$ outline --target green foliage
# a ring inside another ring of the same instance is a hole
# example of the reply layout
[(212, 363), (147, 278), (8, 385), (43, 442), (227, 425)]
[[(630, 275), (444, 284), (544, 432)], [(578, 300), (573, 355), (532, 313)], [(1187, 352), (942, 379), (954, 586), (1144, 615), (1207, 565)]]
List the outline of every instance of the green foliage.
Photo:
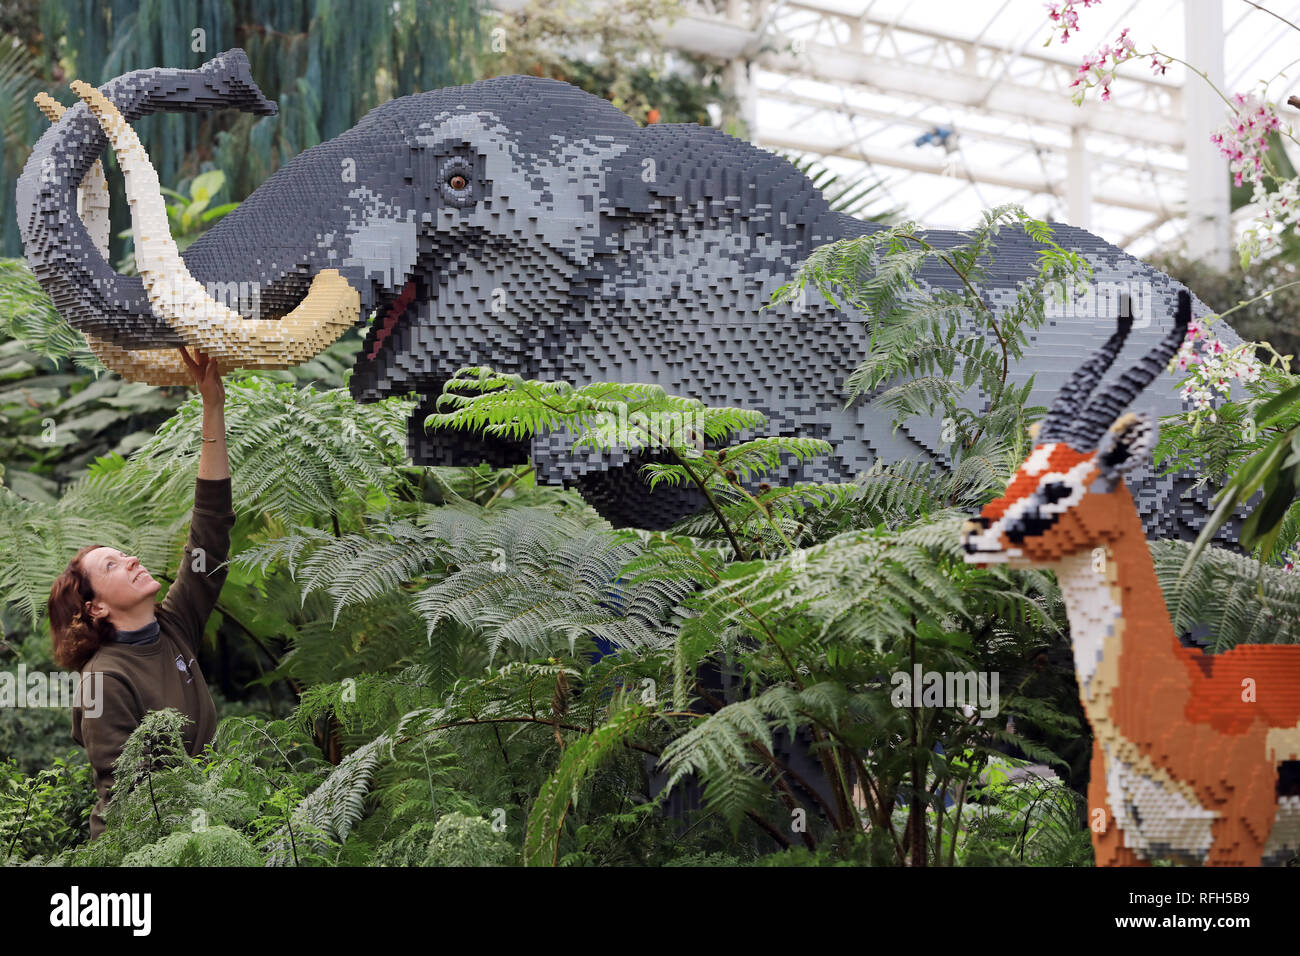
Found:
[(970, 788), (968, 824), (956, 846), (955, 863), (964, 866), (1091, 866), (1093, 853), (1089, 831), (1080, 825), (1086, 804), (1083, 796), (1051, 778), (1030, 774), (1015, 779), (1009, 772), (1015, 762), (991, 760), (982, 778)]
[(42, 37), (37, 24), (36, 4), (7, 5), (0, 16), (3, 20), (4, 49), (0, 49), (0, 248), (0, 255), (13, 255), (19, 252), (21, 244), (13, 209), (16, 181), (30, 152), (30, 144), (35, 141), (34, 131), (43, 130), (48, 125), (32, 97), (41, 88), (39, 63), (33, 55)]
[(1199, 627), (1209, 632), (1211, 651), (1220, 652), (1242, 644), (1300, 643), (1300, 575), (1275, 567), (1261, 566), (1257, 561), (1225, 549), (1209, 546), (1194, 564), (1189, 564), (1190, 545), (1181, 541), (1160, 541), (1150, 545), (1156, 570), (1176, 632), (1188, 633)]
[[(773, 304), (794, 300), (811, 284), (834, 305), (842, 301), (865, 313), (870, 323), (868, 357), (844, 382), (846, 402), (864, 398), (890, 416), (896, 429), (918, 414), (941, 420), (940, 438), (949, 450), (934, 463), (878, 463), (860, 479), (864, 499), (895, 498), (893, 511), (907, 499), (914, 512), (979, 506), (994, 491), (999, 492), (1030, 450), (1026, 427), (1045, 413), (1043, 408), (1026, 406), (1033, 378), (1018, 386), (1008, 380), (1010, 363), (1023, 357), (1031, 333), (1044, 322), (1046, 298), (1069, 283), (1090, 277), (1087, 261), (1053, 241), (1051, 228), (1012, 204), (986, 211), (979, 226), (951, 245), (937, 247), (911, 222), (818, 247), (773, 297)], [(1039, 245), (1035, 267), (1011, 298), (991, 296), (984, 286), (992, 266), (996, 237), (1003, 228), (1019, 228)], [(917, 275), (926, 267), (943, 269), (959, 279), (958, 289), (921, 288)]]
[[(941, 414), (951, 434), (944, 442), (954, 447), (953, 460), (975, 451), (986, 432), (1024, 433), (1023, 398), (1006, 381), (1009, 362), (1023, 357), (1029, 334), (1043, 323), (1046, 295), (1068, 280), (1091, 275), (1085, 259), (1055, 243), (1048, 224), (1029, 217), (1019, 206), (1007, 205), (984, 212), (982, 223), (959, 243), (944, 247), (934, 246), (911, 222), (818, 247), (773, 297), (773, 303), (791, 301), (811, 283), (837, 308), (841, 299), (866, 313), (870, 323), (870, 356), (844, 383), (848, 399), (867, 394), (894, 413), (896, 425), (913, 416)], [(1040, 246), (1034, 273), (1020, 285), (1012, 302), (989, 304), (984, 289), (997, 235), (1005, 227), (1018, 227)], [(936, 287), (921, 292), (917, 274), (929, 265), (941, 266), (961, 279), (958, 292)], [(961, 401), (977, 385), (989, 409), (969, 408)], [(1014, 412), (1016, 422), (988, 421)]]
[[(197, 114), (178, 112), (145, 117), (134, 124), (163, 183), (176, 183), (203, 171), (204, 160), (227, 175), (231, 200), (242, 200), (290, 158), (351, 128), (372, 108), (397, 96), (471, 82), (478, 77), (473, 62), (483, 43), (482, 5), (475, 0), (433, 3), (429, 0), (365, 0), (344, 6), (297, 0), (265, 6), (240, 0), (226, 0), (197, 7), (150, 3), (130, 10), (110, 4), (88, 5), (68, 0), (41, 3), (39, 36), (46, 73), (38, 83), (65, 104), (77, 101), (65, 85), (74, 76), (99, 84), (129, 71), (163, 65), (160, 51), (174, 50), (165, 65), (193, 68), (232, 46), (247, 50), (259, 88), (280, 107), (277, 117), (262, 117), (231, 111)], [(130, 225), (125, 202), (111, 210), (114, 234)], [(27, 122), (28, 145), (48, 126), (37, 115)], [(205, 49), (190, 50), (191, 30), (202, 27)], [(4, 194), (3, 220), (11, 222), (12, 183)], [(110, 184), (118, 177), (111, 150), (105, 162)], [(18, 254), (16, 230), (6, 241), (8, 254)], [(110, 262), (121, 257), (120, 241), (114, 241)]]
[[(291, 827), (290, 815), (307, 792), (328, 776), (318, 750), (289, 722), (242, 717), (225, 718), (219, 725), (212, 746), (197, 758), (186, 754), (180, 735), (185, 718), (173, 710), (150, 712), (127, 742), (118, 761), (116, 783), (105, 813), (106, 830), (96, 841), (63, 852), (61, 862), (74, 865), (263, 865), (276, 848), (276, 839)], [(309, 844), (322, 836), (307, 824), (294, 830), (294, 837), (307, 844), (299, 855), (304, 862), (320, 862)]]
[(530, 865), (554, 865), (558, 852), (558, 843), (565, 817), (571, 805), (577, 804), (581, 789), (594, 770), (638, 729), (638, 722), (642, 722), (653, 713), (642, 705), (617, 702), (611, 705), (605, 724), (593, 732), (582, 736), (573, 744), (567, 747), (556, 771), (545, 783), (533, 807), (528, 824), (528, 835), (524, 848), (524, 861)]
[(1188, 569), (1225, 525), (1249, 506), (1249, 514), (1240, 525), (1237, 538), (1243, 547), (1254, 550), (1262, 562), (1272, 562), (1300, 540), (1300, 378), (1281, 367), (1263, 366), (1259, 381), (1245, 386), (1243, 399), (1226, 402), (1215, 411), (1214, 422), (1191, 425), (1176, 418), (1164, 423), (1156, 455), (1157, 463), (1168, 468), (1195, 469), (1200, 476), (1197, 486), (1223, 482), (1215, 498), (1217, 506), (1187, 557)]
[[(275, 521), (311, 513), (335, 520), (346, 509), (364, 508), (371, 495), (381, 499), (402, 480), (392, 469), (405, 460), (401, 402), (355, 405), (342, 389), (319, 392), (244, 374), (227, 381), (227, 437), (232, 468), (235, 509)], [(78, 547), (99, 539), (135, 554), (150, 568), (169, 568), (187, 533), (200, 445), (201, 402), (195, 395), (127, 460), (115, 455), (101, 457), (54, 502), (28, 501), (0, 487), (0, 593), (27, 613), (35, 627), (52, 582)]]
[[(25, 260), (16, 258), (0, 258), (0, 336), (20, 342), (21, 347), (50, 362), (67, 357), (78, 368), (94, 373), (106, 371), (103, 366), (90, 350), (83, 336), (64, 320), (37, 281)], [(47, 387), (59, 387), (59, 381), (51, 381)], [(35, 371), (36, 361), (28, 360)]]
[(863, 177), (840, 183), (840, 177), (811, 157), (794, 155), (775, 149), (776, 154), (784, 158), (810, 178), (813, 184), (825, 197), (831, 209), (868, 221), (892, 224), (902, 215), (902, 207), (890, 207), (880, 208), (880, 191), (887, 187), (883, 179), (868, 181)]
[[(79, 751), (69, 756), (69, 750), (75, 746), (71, 734), (71, 720), (68, 709), (61, 707), (0, 706), (0, 753), (11, 757), (26, 774), (33, 774), (63, 758), (84, 763), (84, 754)], [(31, 632), (28, 618), (9, 609), (0, 618), (5, 638), (0, 641), (0, 681), (12, 681), (10, 688), (21, 689), (20, 667), (25, 669), (27, 675), (57, 673), (58, 669), (53, 660), (50, 637), (45, 631)]]
[[(872, 354), (846, 388), (897, 421), (932, 410), (952, 421), (948, 455), (936, 461), (879, 465), (853, 483), (772, 485), (762, 479), (781, 464), (829, 452), (819, 439), (764, 436), (765, 419), (750, 408), (712, 408), (645, 384), (537, 382), (476, 368), (459, 372), (427, 425), (513, 439), (554, 430), (596, 450), (626, 444), (660, 452), (645, 481), (696, 487), (708, 506), (667, 533), (612, 530), (572, 492), (536, 486), (530, 468), (417, 469), (405, 460), (407, 400), (357, 406), (343, 388), (360, 339), (352, 333), (300, 369), (227, 377), (227, 425), (237, 515), (229, 574), (210, 629), (244, 656), (250, 693), (290, 685), (297, 702), (285, 713), (232, 712), (201, 756), (185, 753), (176, 712), (150, 713), (124, 749), (104, 835), (81, 844), (92, 795), (84, 763), (41, 775), (38, 766), (9, 764), (0, 775), (0, 835), (13, 842), (12, 862), (88, 865), (683, 865), (1073, 862), (1088, 839), (1062, 800), (991, 782), (1003, 747), (1061, 766), (1079, 741), (1078, 698), (1068, 669), (1034, 663), (1064, 647), (1063, 610), (1051, 575), (969, 567), (954, 547), (962, 514), (997, 492), (1026, 452), (1027, 387), (1007, 382), (1006, 370), (1040, 320), (1047, 285), (1083, 266), (1053, 243), (1047, 227), (1006, 206), (949, 249), (937, 249), (909, 223), (815, 255), (795, 279), (869, 307)], [(0, 397), (0, 437), (11, 472), (32, 475), (0, 487), (0, 597), (27, 629), (20, 653), (34, 661), (48, 586), (78, 545), (104, 539), (168, 569), (186, 532), (199, 446), (199, 402), (72, 376), (24, 407), (20, 390), (40, 381), (37, 358), (97, 368), (78, 335), (60, 322), (23, 266), (4, 265), (0, 322), (17, 346), (0, 356)], [(253, 29), (236, 3), (206, 26), (210, 50), (243, 45), (281, 114), (273, 124), (244, 114), (219, 121), (215, 162), (238, 199), (286, 157), (347, 128), (380, 98), (456, 82), (455, 37), (479, 29), (468, 6), (428, 45), (424, 3), (292, 10)], [(86, 76), (124, 72), (175, 22), (166, 5), (100, 25), (63, 2), (42, 12), (49, 36), (66, 34), (65, 67)], [(186, 237), (218, 218), (216, 177), (189, 157), (199, 118), (172, 114), (141, 121), (141, 131), (173, 192), (172, 229)], [(691, 121), (705, 100), (670, 77), (605, 56), (573, 73), (638, 117)], [(952, 707), (895, 706), (889, 676), (912, 668), (1001, 674), (999, 713), (982, 719)], [(1023, 228), (1044, 251), (1015, 297), (993, 302), (984, 292), (998, 228)], [(554, 11), (528, 13), (509, 46), (516, 57), (544, 50)], [(75, 439), (60, 455), (24, 440), (53, 406)], [(640, 34), (603, 11), (586, 26), (607, 54)], [(824, 785), (798, 788), (789, 739), (810, 740)], [(937, 264), (960, 278), (961, 291), (919, 295), (918, 268)], [(662, 804), (681, 787), (701, 787), (704, 806), (679, 820), (664, 817)], [(824, 181), (834, 203), (850, 207), (872, 195)], [(306, 23), (305, 57), (278, 55)], [(704, 676), (716, 665), (735, 678), (720, 690)], [(648, 773), (670, 785), (650, 799)]]
[[(1255, 342), (1262, 373), (1259, 382), (1243, 386), (1244, 397), (1216, 408), (1212, 423), (1197, 422), (1196, 427), (1172, 418), (1164, 426), (1156, 461), (1174, 466), (1199, 465), (1200, 483), (1222, 485), (1216, 497), (1218, 506), (1189, 555), (1188, 568), (1235, 517), (1244, 517), (1237, 527), (1239, 542), (1269, 564), (1296, 545), (1300, 516), (1300, 376), (1290, 373), (1290, 361), (1300, 349), (1293, 316), (1300, 297), (1300, 249), (1295, 236), (1283, 231), (1278, 253), (1258, 261), (1249, 271), (1237, 261), (1226, 273), (1177, 257), (1157, 261), (1157, 265), (1185, 283), (1216, 310), (1205, 321), (1231, 317), (1233, 328), (1249, 342)], [(1284, 153), (1274, 158), (1289, 168)]]
[(372, 608), (396, 588), (407, 592), (403, 608), (424, 624), (422, 636), (432, 655), (427, 659), (444, 673), (451, 673), (469, 635), (493, 658), (505, 645), (541, 653), (566, 644), (571, 654), (579, 639), (605, 639), (627, 646), (663, 646), (671, 640), (664, 628), (680, 589), (654, 582), (617, 584), (621, 567), (641, 552), (634, 536), (614, 534), (589, 512), (521, 506), (496, 511), (465, 503), (455, 505), (419, 506), (407, 518), (381, 514), (363, 531), (338, 537), (304, 526), (239, 556), (240, 564), (265, 569), (282, 560), (306, 597), (320, 590), (328, 593), (335, 623), (346, 609)]
[(362, 815), (374, 771), (389, 740), (384, 734), (349, 754), (314, 790), (295, 805), (282, 827), (271, 838), (268, 865), (298, 864), (298, 842), (307, 836), (309, 852), (324, 853), (330, 843), (342, 843)]
[(164, 839), (126, 855), (121, 866), (170, 867), (214, 866), (218, 867), (261, 866), (261, 859), (247, 838), (242, 834), (226, 826), (216, 826), (190, 832), (176, 831)]
[(89, 812), (97, 798), (93, 785), (90, 768), (81, 754), (54, 758), (48, 767), (30, 776), (23, 772), (13, 757), (0, 763), (0, 852), (5, 865), (17, 864), (27, 859), (39, 860), (44, 857), (51, 857), (83, 840), (88, 832)]
[[(762, 414), (750, 409), (706, 407), (700, 400), (668, 395), (661, 386), (633, 383), (598, 383), (576, 388), (568, 383), (527, 380), (516, 374), (498, 373), (486, 366), (460, 369), (449, 379), (436, 403), (437, 411), (427, 417), (424, 426), (469, 431), (516, 440), (545, 431), (578, 430), (574, 445), (606, 449), (618, 443), (620, 423), (625, 424), (630, 436), (626, 441), (628, 447), (664, 446), (684, 447), (695, 437), (687, 431), (697, 422), (703, 439), (719, 440), (735, 432), (761, 427), (766, 422)], [(669, 426), (680, 424), (681, 431), (673, 432)]]
[[(254, 686), (292, 685), (296, 701), (287, 714), (232, 713), (203, 755), (185, 754), (176, 712), (150, 714), (125, 748), (104, 836), (79, 846), (92, 795), (76, 791), (86, 769), (34, 779), (13, 765), (0, 778), (0, 835), (17, 836), (12, 862), (105, 865), (443, 866), (448, 865), (1081, 865), (1092, 855), (1075, 788), (1021, 778), (1005, 751), (1076, 774), (1087, 750), (1060, 594), (1050, 573), (968, 566), (957, 544), (961, 521), (1001, 489), (1026, 452), (1027, 388), (1006, 383), (1002, 356), (1014, 357), (1040, 316), (1044, 283), (1068, 268), (1039, 224), (995, 210), (965, 244), (941, 252), (902, 232), (868, 257), (889, 286), (840, 293), (874, 300), (879, 322), (861, 394), (900, 422), (931, 400), (956, 414), (963, 389), (979, 389), (990, 405), (980, 421), (961, 419), (945, 461), (878, 464), (853, 483), (767, 484), (774, 466), (826, 452), (824, 442), (763, 436), (764, 418), (748, 409), (713, 409), (642, 383), (574, 386), (467, 368), (452, 378), (429, 425), (517, 439), (550, 429), (599, 450), (630, 442), (663, 453), (642, 475), (647, 482), (691, 483), (708, 506), (666, 532), (614, 531), (572, 492), (536, 486), (530, 468), (418, 469), (405, 461), (405, 400), (356, 407), (345, 393), (239, 374), (227, 382), (227, 421), (238, 522), (216, 627), (270, 662)], [(0, 587), (12, 611), (36, 626), (47, 585), (76, 544), (107, 537), (165, 567), (184, 534), (198, 450), (198, 402), (190, 401), (128, 457), (102, 457), (54, 502), (31, 502), (0, 489)], [(1228, 641), (1253, 640), (1270, 625), (1250, 593), (1251, 563), (1214, 552), (1185, 586), (1169, 575), (1185, 545), (1152, 548), (1177, 621), (1215, 624)], [(914, 671), (999, 675), (996, 713), (896, 699), (893, 677)], [(1009, 223), (1042, 241), (1047, 252), (1014, 301), (982, 304), (994, 229)], [(969, 299), (911, 299), (916, 269), (937, 257), (969, 283)], [(1265, 574), (1267, 613), (1298, 620), (1289, 576)], [(1172, 431), (1166, 446), (1181, 455), (1248, 455)], [(683, 788), (698, 788), (701, 806), (681, 819), (665, 818), (663, 804)], [(798, 779), (810, 770), (790, 757), (791, 740), (808, 741), (818, 782)], [(924, 383), (950, 370), (957, 389)]]
[(738, 857), (718, 852), (695, 852), (680, 855), (664, 862), (663, 867), (692, 867), (727, 868), (751, 865), (749, 861)]
[(434, 828), (422, 866), (497, 866), (508, 865), (518, 852), (496, 832), (489, 821), (457, 812), (452, 812), (440, 818)]
[(114, 375), (100, 375), (104, 368), (88, 349), (82, 336), (61, 319), (23, 260), (0, 260), (0, 463), (0, 481), (25, 500), (53, 503), (62, 489), (85, 472), (96, 458), (110, 453), (126, 455), (141, 445), (182, 401), (176, 390), (125, 382)]
[[(345, 389), (319, 390), (270, 381), (250, 373), (234, 373), (226, 378), (226, 428), (236, 506), (253, 499), (261, 511), (282, 521), (304, 514), (331, 514), (351, 497), (364, 498), (371, 490), (383, 493), (395, 484), (392, 469), (405, 461), (405, 418), (410, 403), (395, 400), (364, 406), (354, 403)], [(200, 449), (202, 401), (196, 396), (183, 405), (133, 457), (132, 464), (141, 482), (141, 493), (171, 499), (191, 492)]]
[[(1290, 232), (1284, 231), (1278, 236), (1283, 252), (1256, 261), (1249, 269), (1244, 269), (1236, 255), (1226, 272), (1220, 272), (1208, 264), (1176, 255), (1154, 257), (1149, 260), (1152, 265), (1186, 285), (1218, 315), (1228, 314), (1231, 326), (1244, 340), (1267, 343), (1280, 353), (1293, 356), (1300, 355), (1300, 331), (1296, 327), (1294, 317), (1300, 309), (1300, 240)], [(1279, 159), (1285, 155), (1280, 148), (1273, 158)], [(1245, 187), (1248, 197), (1252, 187)]]
[[(779, 465), (783, 454), (802, 461), (831, 451), (826, 441), (789, 436), (758, 436), (768, 421), (753, 409), (705, 407), (699, 400), (667, 395), (660, 386), (635, 383), (599, 383), (577, 388), (565, 382), (534, 381), (480, 367), (460, 370), (446, 385), (436, 404), (439, 410), (427, 418), (425, 426), (479, 431), (484, 434), (517, 439), (550, 430), (570, 435), (573, 448), (651, 450), (671, 457), (671, 462), (647, 464), (642, 470), (647, 486), (693, 484), (704, 494), (735, 555), (748, 557), (737, 532), (758, 518), (768, 535), (774, 530), (788, 548), (792, 543), (780, 524), (772, 522), (768, 505), (743, 485)], [(718, 452), (706, 447), (733, 437), (749, 438)], [(771, 491), (760, 485), (759, 494)]]

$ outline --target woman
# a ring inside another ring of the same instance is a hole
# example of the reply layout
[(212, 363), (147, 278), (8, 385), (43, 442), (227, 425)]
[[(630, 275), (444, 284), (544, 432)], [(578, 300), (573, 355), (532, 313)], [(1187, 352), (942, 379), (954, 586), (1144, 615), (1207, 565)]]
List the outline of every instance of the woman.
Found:
[(191, 526), (181, 565), (162, 605), (154, 603), (161, 586), (137, 559), (111, 546), (98, 544), (81, 547), (51, 588), (49, 613), (55, 658), (62, 667), (81, 671), (85, 706), (73, 706), (72, 737), (87, 750), (99, 799), (91, 815), (90, 836), (93, 841), (104, 831), (103, 813), (114, 783), (114, 764), (126, 740), (148, 711), (172, 707), (190, 717), (183, 734), (188, 753), (197, 756), (213, 737), (216, 724), (214, 704), (197, 660), (202, 634), (225, 580), (231, 529), (234, 523), (224, 417), (224, 388), (216, 361), (198, 351), (193, 358), (182, 346), (181, 354), (203, 399), (202, 443)]

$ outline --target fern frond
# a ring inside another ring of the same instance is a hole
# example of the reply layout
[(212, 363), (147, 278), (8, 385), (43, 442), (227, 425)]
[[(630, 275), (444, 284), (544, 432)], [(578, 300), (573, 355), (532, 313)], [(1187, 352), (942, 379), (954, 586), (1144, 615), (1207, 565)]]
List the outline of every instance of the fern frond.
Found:
[[(384, 733), (347, 756), (320, 785), (304, 798), (292, 813), (291, 821), (294, 826), (319, 832), (328, 840), (342, 843), (362, 816), (373, 775), (391, 741)], [(267, 848), (266, 866), (290, 866), (293, 861), (288, 830), (283, 827), (270, 842)]]
[(1300, 643), (1300, 576), (1275, 567), (1262, 566), (1254, 559), (1214, 546), (1209, 546), (1185, 576), (1180, 573), (1191, 547), (1187, 542), (1168, 540), (1151, 543), (1150, 547), (1159, 581), (1176, 630), (1179, 634), (1201, 629), (1209, 629), (1214, 651), (1222, 651), (1241, 644)]

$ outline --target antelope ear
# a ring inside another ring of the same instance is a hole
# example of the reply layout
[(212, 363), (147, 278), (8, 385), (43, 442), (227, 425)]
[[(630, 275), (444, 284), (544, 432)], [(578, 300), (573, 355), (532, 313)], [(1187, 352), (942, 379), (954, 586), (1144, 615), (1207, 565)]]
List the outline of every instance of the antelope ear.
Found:
[(1097, 462), (1103, 478), (1112, 483), (1125, 473), (1150, 460), (1158, 435), (1158, 427), (1150, 416), (1130, 412), (1120, 416), (1104, 434), (1098, 447)]

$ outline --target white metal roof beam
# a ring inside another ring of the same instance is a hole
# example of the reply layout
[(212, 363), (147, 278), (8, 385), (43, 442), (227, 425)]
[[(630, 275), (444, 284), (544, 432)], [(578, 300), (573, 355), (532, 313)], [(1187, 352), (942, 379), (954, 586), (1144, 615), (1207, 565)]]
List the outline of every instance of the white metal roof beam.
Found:
[[(811, 16), (819, 22), (811, 25), (813, 34), (835, 39), (835, 44), (804, 39), (801, 53), (792, 53), (787, 43), (765, 43), (753, 59), (760, 68), (781, 74), (806, 77), (829, 83), (859, 85), (890, 94), (1015, 117), (1033, 116), (1037, 122), (1069, 129), (1077, 127), (1168, 148), (1180, 148), (1184, 140), (1180, 90), (1172, 84), (1157, 82), (1134, 72), (1123, 79), (1129, 91), (1153, 106), (1140, 110), (1116, 101), (1100, 109), (1095, 102), (1075, 108), (1064, 94), (1075, 74), (1069, 63), (1026, 52), (1015, 60), (1019, 75), (1007, 75), (992, 85), (979, 74), (988, 74), (991, 63), (1014, 57), (1016, 51), (984, 43), (972, 43), (922, 28), (868, 20), (865, 31), (855, 18), (802, 4), (783, 3), (772, 27), (777, 36), (793, 38), (791, 27), (803, 34)], [(726, 59), (758, 45), (758, 37), (743, 23), (731, 22), (699, 0), (685, 0), (685, 13), (665, 29), (665, 44), (707, 57)], [(929, 44), (910, 54), (922, 62), (871, 56), (866, 45), (887, 40), (897, 48), (900, 38), (922, 38)], [(928, 65), (938, 59), (965, 63), (961, 70)], [(859, 49), (849, 47), (849, 38), (861, 38)], [(1024, 74), (1025, 64), (1033, 68), (1035, 75)]]
[[(764, 148), (780, 149), (864, 161), (872, 164), (948, 178), (943, 162), (928, 162), (895, 153), (810, 142), (803, 138), (764, 136)], [(980, 183), (1055, 196), (1052, 184), (1041, 177), (1033, 177), (986, 168), (969, 168), (970, 176)], [(1151, 197), (1136, 193), (1124, 193), (1109, 189), (1096, 189), (1091, 197), (1095, 203), (1157, 214), (1164, 212), (1166, 207)]]
[[(936, 125), (937, 121), (853, 105), (846, 106), (836, 101), (798, 94), (782, 89), (764, 89), (760, 91), (763, 98), (783, 101), (803, 106), (816, 107), (825, 112), (848, 113), (867, 119), (882, 121), (891, 125), (908, 126), (927, 131)], [(1005, 132), (992, 132), (956, 123), (955, 133), (965, 139), (996, 142), (1031, 150), (1037, 148), (1064, 156), (1070, 148), (1070, 144), (1043, 142)], [(1170, 176), (1182, 178), (1186, 168), (1163, 163), (1129, 159), (1116, 156), (1105, 158), (1108, 164), (1145, 171), (1152, 169)], [(949, 121), (938, 121), (944, 125)]]

